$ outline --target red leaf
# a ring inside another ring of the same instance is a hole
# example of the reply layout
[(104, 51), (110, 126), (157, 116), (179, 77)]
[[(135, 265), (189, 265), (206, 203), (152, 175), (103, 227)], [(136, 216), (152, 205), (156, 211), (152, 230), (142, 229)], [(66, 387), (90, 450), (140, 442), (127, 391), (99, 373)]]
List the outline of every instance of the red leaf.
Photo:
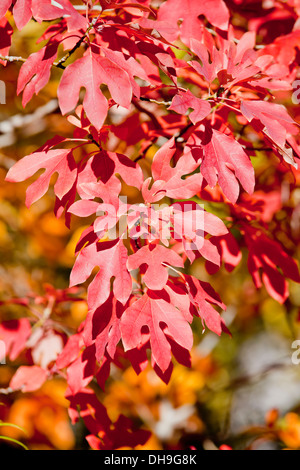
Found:
[[(180, 33), (181, 39), (188, 45), (191, 38), (201, 38), (201, 21), (199, 21), (199, 16), (204, 15), (208, 20), (212, 24), (220, 29), (225, 30), (228, 28), (229, 13), (225, 4), (222, 0), (186, 0), (184, 3), (180, 0), (168, 0), (161, 5), (158, 14), (158, 22), (157, 29), (168, 40), (173, 41), (177, 39), (178, 33), (178, 29), (176, 26), (179, 20), (183, 20), (180, 29)], [(174, 34), (168, 34), (168, 27), (173, 27)]]
[(174, 251), (160, 245), (146, 245), (129, 257), (127, 265), (129, 271), (137, 269), (143, 264), (147, 264), (146, 272), (143, 279), (148, 288), (154, 290), (159, 290), (163, 289), (167, 282), (168, 278), (168, 268), (161, 263), (166, 263), (172, 266), (184, 267), (182, 258)]
[(95, 394), (91, 389), (86, 388), (74, 395), (67, 390), (66, 398), (70, 401), (69, 413), (72, 423), (75, 424), (81, 416), (87, 428), (96, 436), (100, 433), (104, 436), (110, 428), (111, 422), (108, 416), (106, 408), (100, 403)]
[(132, 86), (129, 77), (126, 72), (107, 58), (102, 57), (94, 53), (89, 49), (85, 56), (67, 67), (63, 74), (58, 90), (58, 95), (59, 103), (62, 113), (65, 114), (75, 109), (78, 102), (80, 90), (82, 87), (86, 89), (86, 93), (83, 102), (83, 106), (87, 116), (93, 125), (100, 130), (105, 121), (108, 110), (108, 103), (99, 87), (104, 83), (107, 84), (113, 99), (120, 105), (126, 108), (130, 106), (132, 95)]
[[(226, 235), (221, 237), (213, 237), (209, 240), (217, 247), (221, 257), (222, 262), (224, 263), (225, 267), (228, 272), (232, 272), (240, 263), (242, 259), (242, 254), (239, 246), (236, 240), (230, 232)], [(215, 265), (211, 265), (208, 261), (206, 264), (206, 268), (209, 274), (214, 274), (218, 269)]]
[(32, 11), (31, 9), (32, 5), (32, 0), (17, 0), (14, 6), (13, 11), (14, 19), (19, 30), (23, 29), (32, 17)]
[[(1, 18), (1, 12), (0, 14), (0, 55), (7, 56), (9, 52), (11, 45), (11, 37), (13, 33), (13, 29), (10, 24), (6, 18)], [(0, 63), (5, 64), (6, 62), (1, 60)]]
[(87, 29), (88, 25), (87, 19), (83, 16), (77, 11), (69, 0), (56, 0), (54, 3), (53, 0), (32, 0), (32, 16), (39, 22), (52, 20), (65, 16), (68, 27), (69, 32), (78, 30), (83, 29), (84, 31)]
[[(37, 21), (41, 22), (45, 20), (48, 21), (66, 16), (66, 21), (68, 26), (68, 30), (71, 31), (88, 28), (86, 19), (78, 13), (69, 0), (59, 0), (55, 2), (51, 0), (16, 0), (13, 10), (14, 19), (19, 30), (23, 29), (33, 16)], [(2, 5), (0, 7), (0, 18), (5, 14), (12, 2), (11, 0), (1, 0)]]
[(171, 360), (171, 347), (166, 336), (170, 336), (174, 341), (187, 350), (191, 349), (193, 342), (192, 329), (179, 310), (159, 296), (159, 293), (149, 292), (132, 304), (124, 313), (121, 319), (121, 331), (123, 344), (126, 352), (139, 346), (143, 340), (142, 331), (144, 327), (149, 328), (152, 357), (162, 371), (165, 372), (169, 367)]
[(85, 282), (91, 274), (93, 270), (97, 265), (101, 269), (90, 284), (88, 289), (89, 301), (89, 305), (91, 309), (95, 309), (103, 304), (108, 298), (110, 294), (110, 286), (111, 278), (115, 277), (113, 285), (113, 291), (117, 299), (124, 305), (127, 301), (131, 293), (132, 287), (132, 279), (126, 267), (128, 257), (127, 250), (124, 245), (122, 240), (116, 240), (112, 242), (93, 243), (82, 250), (78, 256), (72, 271), (70, 279), (70, 286), (73, 286)]
[(0, 19), (2, 19), (6, 13), (12, 3), (12, 0), (2, 0), (0, 6)]
[[(260, 288), (263, 282), (270, 296), (282, 304), (285, 302), (289, 295), (288, 284), (286, 278), (293, 280), (295, 282), (300, 282), (300, 277), (299, 268), (295, 260), (286, 253), (278, 242), (270, 239), (262, 233), (257, 234), (255, 230), (245, 225), (245, 239), (249, 250), (248, 267), (254, 281), (256, 288)], [(279, 270), (282, 270), (283, 275)]]
[(87, 386), (92, 380), (94, 376), (95, 372), (95, 366), (96, 362), (94, 345), (93, 345), (86, 348), (78, 358), (68, 367), (67, 372), (67, 382), (70, 390), (74, 395)]
[(105, 384), (109, 377), (111, 368), (112, 360), (107, 354), (105, 354), (101, 362), (101, 364), (97, 371), (95, 376), (98, 384), (101, 388), (104, 392), (105, 390)]
[(109, 61), (113, 63), (122, 70), (127, 73), (130, 80), (132, 89), (134, 94), (137, 98), (140, 98), (140, 88), (138, 84), (134, 78), (136, 76), (143, 80), (147, 81), (151, 80), (137, 60), (131, 56), (126, 60), (122, 52), (116, 51), (102, 47), (101, 48), (105, 56)]
[(10, 360), (14, 361), (25, 348), (26, 347), (26, 343), (31, 333), (31, 326), (29, 322), (26, 318), (22, 318), (17, 320), (11, 320), (5, 321), (0, 324), (0, 340), (4, 341), (7, 355), (9, 356)]
[(41, 388), (48, 376), (48, 372), (40, 367), (38, 366), (20, 366), (12, 378), (9, 385), (13, 390), (22, 390), (22, 392), (32, 392), (37, 390)]
[(211, 35), (210, 40), (210, 44), (204, 44), (203, 40), (191, 39), (191, 50), (199, 57), (200, 63), (194, 60), (190, 62), (191, 66), (211, 84), (217, 77), (220, 84), (226, 88), (230, 88), (236, 84), (249, 81), (250, 78), (255, 80), (255, 85), (267, 88), (271, 88), (271, 82), (263, 83), (262, 75), (257, 76), (260, 72), (265, 72), (265, 68), (272, 62), (272, 57), (268, 56), (259, 57), (257, 53), (254, 49), (255, 45), (255, 33), (251, 31), (244, 34), (239, 40), (238, 44), (236, 45), (231, 34), (229, 34), (229, 40), (221, 40), (220, 44), (216, 44)]
[[(152, 192), (154, 195), (158, 192), (162, 199), (165, 195), (171, 198), (179, 199), (183, 198), (188, 199), (194, 196), (200, 191), (203, 180), (201, 174), (194, 174), (183, 179), (183, 177), (192, 173), (198, 168), (199, 164), (190, 154), (183, 155), (179, 160), (175, 167), (171, 167), (170, 163), (176, 152), (176, 148), (175, 139), (173, 138), (160, 148), (153, 159), (152, 170), (152, 175), (158, 186), (156, 193)], [(152, 202), (150, 199), (148, 202)]]
[(220, 236), (227, 234), (228, 231), (222, 220), (212, 214), (207, 212), (195, 202), (189, 202), (177, 203), (173, 205), (173, 214), (172, 219), (174, 230), (173, 238), (177, 240), (182, 240), (184, 250), (192, 263), (195, 259), (195, 255), (192, 251), (197, 251), (205, 258), (215, 264), (220, 265), (220, 256), (215, 246), (211, 243), (209, 239), (205, 238), (205, 234)]
[(117, 346), (121, 338), (120, 328), (119, 325), (121, 316), (124, 310), (124, 308), (122, 304), (116, 301), (112, 293), (111, 294), (107, 301), (93, 312), (89, 312), (87, 317), (83, 334), (84, 341), (87, 347), (88, 346), (95, 343), (96, 349), (96, 359), (100, 364), (106, 351), (111, 359), (114, 359)]
[(26, 61), (21, 67), (18, 79), (17, 93), (18, 95), (24, 90), (22, 102), (24, 108), (32, 98), (34, 94), (38, 94), (42, 88), (46, 86), (50, 78), (51, 69), (57, 55), (58, 44), (55, 43), (43, 48), (39, 51), (30, 55)]
[(190, 297), (191, 301), (195, 306), (197, 310), (199, 316), (202, 320), (204, 328), (206, 327), (215, 333), (220, 336), (223, 331), (229, 333), (225, 325), (224, 321), (221, 317), (219, 313), (215, 310), (211, 304), (217, 305), (223, 309), (225, 309), (225, 306), (219, 297), (209, 284), (202, 281), (200, 281), (192, 276), (185, 275), (185, 278), (189, 286)]
[(250, 159), (241, 146), (234, 138), (214, 129), (210, 130), (207, 127), (205, 132), (198, 131), (192, 134), (187, 143), (186, 150), (187, 155), (191, 155), (199, 160), (198, 164), (201, 164), (200, 169), (201, 173), (209, 185), (213, 188), (218, 182), (227, 198), (234, 204), (237, 200), (240, 192), (238, 179), (248, 193), (253, 194), (255, 183), (255, 174)]
[[(241, 110), (246, 119), (250, 122), (255, 119), (259, 120), (264, 127), (264, 133), (281, 149), (285, 148), (287, 138), (289, 134), (293, 135), (298, 133), (295, 121), (290, 117), (285, 107), (281, 105), (264, 101), (242, 101), (241, 106)], [(287, 162), (295, 165), (294, 159), (287, 156), (285, 151), (284, 156)]]
[(188, 90), (187, 92), (179, 92), (173, 99), (172, 104), (168, 109), (174, 111), (180, 114), (186, 114), (186, 113), (190, 107), (194, 110), (189, 116), (191, 120), (195, 124), (201, 121), (211, 113), (211, 107), (209, 103), (196, 97)]
[(58, 369), (63, 369), (68, 366), (77, 359), (83, 346), (84, 346), (82, 338), (82, 334), (73, 334), (69, 339), (60, 355), (58, 357), (56, 361), (56, 365)]
[(110, 420), (106, 409), (98, 399), (93, 391), (89, 389), (83, 389), (75, 395), (66, 396), (70, 401), (69, 413), (73, 424), (77, 422), (81, 416), (86, 426), (93, 435), (87, 436), (87, 439), (92, 448), (104, 450), (113, 450), (124, 447), (136, 447), (138, 444), (143, 445), (150, 438), (150, 432), (142, 430), (134, 431), (132, 422), (127, 418), (121, 415), (115, 423)]
[[(121, 183), (116, 174), (119, 174), (125, 183), (135, 187), (141, 189), (143, 182), (143, 174), (141, 169), (138, 164), (134, 162), (124, 155), (116, 153), (103, 151), (98, 153), (88, 160), (84, 168), (79, 172), (77, 185), (79, 194), (82, 199), (86, 199), (101, 198), (105, 204), (111, 204), (118, 210), (120, 205), (120, 201), (118, 197), (122, 188)], [(82, 203), (72, 206), (71, 212), (83, 216), (81, 208)], [(98, 209), (97, 210), (95, 205), (95, 213)]]
[(71, 150), (57, 149), (59, 150), (50, 150), (47, 152), (37, 152), (25, 157), (14, 165), (9, 171), (6, 177), (6, 181), (15, 182), (24, 181), (41, 169), (47, 170), (27, 189), (26, 202), (27, 207), (42, 197), (48, 189), (52, 175), (57, 172), (59, 176), (54, 187), (55, 193), (60, 200), (71, 189), (76, 179), (77, 171), (75, 161)]

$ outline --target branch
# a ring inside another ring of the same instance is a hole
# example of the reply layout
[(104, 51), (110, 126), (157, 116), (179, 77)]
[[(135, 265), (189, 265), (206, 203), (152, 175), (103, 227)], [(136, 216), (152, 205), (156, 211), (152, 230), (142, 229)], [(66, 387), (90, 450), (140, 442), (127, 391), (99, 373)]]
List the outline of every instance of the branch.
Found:
[[(175, 141), (178, 142), (180, 138), (182, 138), (185, 133), (191, 128), (195, 126), (191, 121), (187, 126), (186, 126), (179, 132), (175, 138)], [(197, 123), (196, 127), (198, 125)]]
[(5, 389), (3, 388), (0, 389), (0, 394), (2, 394), (7, 395), (12, 393), (15, 391), (11, 388), (9, 387)]
[(148, 150), (153, 146), (155, 142), (158, 138), (156, 136), (151, 142), (143, 151), (140, 155), (133, 160), (136, 163), (140, 160), (144, 158), (145, 158), (145, 156)]
[[(58, 61), (53, 64), (54, 66), (58, 68), (65, 69), (65, 66), (63, 65), (70, 57), (81, 45), (89, 33), (96, 23), (98, 19), (98, 17), (93, 19), (93, 20), (90, 24), (85, 33), (78, 41), (72, 49), (63, 57)], [(27, 60), (26, 58), (13, 56), (6, 56), (0, 55), (0, 60), (6, 61), (9, 62), (21, 62), (25, 63)]]
[(27, 59), (20, 57), (10, 56), (6, 56), (0, 55), (0, 60), (1, 60), (9, 62), (26, 62)]
[[(88, 6), (82, 5), (73, 5), (73, 8), (78, 11), (86, 11), (87, 7)], [(101, 13), (103, 10), (101, 6), (99, 5), (95, 5), (90, 8), (89, 7), (89, 11), (99, 11)]]
[(164, 101), (160, 101), (153, 99), (141, 97), (140, 99), (141, 101), (145, 101), (157, 104), (159, 105), (170, 106), (172, 105), (172, 101), (167, 101), (169, 102)]
[(159, 128), (161, 127), (160, 123), (154, 114), (149, 110), (141, 106), (137, 99), (134, 98), (132, 102), (136, 109), (142, 113), (144, 113), (150, 117), (156, 127)]
[[(25, 136), (26, 132), (30, 132), (30, 135), (38, 134), (44, 130), (44, 123), (43, 118), (48, 115), (52, 113), (58, 109), (58, 102), (55, 98), (43, 106), (38, 108), (31, 114), (24, 114), (26, 115), (19, 114), (12, 116), (5, 120), (0, 123), (0, 133), (4, 134), (0, 136), (0, 147), (8, 147), (12, 145), (16, 142), (17, 138), (16, 129), (21, 129)], [(2, 165), (2, 156), (0, 153), (0, 161)], [(9, 158), (8, 164), (7, 166), (11, 163)]]
[(260, 147), (262, 148), (256, 147), (252, 147), (242, 146), (245, 150), (254, 151), (269, 151), (273, 152), (275, 150), (269, 147)]
[(58, 62), (54, 63), (54, 67), (55, 66), (59, 68), (65, 69), (65, 66), (63, 65), (77, 49), (78, 49), (89, 34), (89, 33), (96, 23), (98, 19), (98, 17), (97, 17), (93, 19), (93, 20), (90, 24), (85, 33), (79, 40), (75, 45), (65, 56), (61, 58)]
[(101, 152), (103, 150), (100, 144), (93, 138), (92, 134), (89, 134), (88, 137), (89, 140), (100, 149)]

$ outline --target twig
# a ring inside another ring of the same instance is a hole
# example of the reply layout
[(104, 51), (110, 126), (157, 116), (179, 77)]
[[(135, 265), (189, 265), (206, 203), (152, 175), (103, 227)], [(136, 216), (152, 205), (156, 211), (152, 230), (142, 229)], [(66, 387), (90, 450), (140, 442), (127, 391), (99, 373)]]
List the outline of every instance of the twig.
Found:
[(157, 104), (159, 105), (170, 106), (172, 105), (172, 101), (167, 101), (169, 102), (164, 101), (160, 101), (153, 99), (141, 97), (140, 99), (141, 101), (145, 101)]
[(53, 99), (44, 105), (36, 109), (33, 113), (29, 114), (21, 115), (23, 114), (17, 114), (10, 117), (6, 120), (0, 122), (0, 133), (8, 133), (13, 131), (14, 129), (21, 128), (32, 123), (37, 120), (42, 118), (58, 109), (58, 99)]
[[(22, 115), (23, 114), (18, 114), (10, 117), (7, 119), (0, 122), (0, 133), (4, 134), (0, 136), (0, 148), (12, 146), (17, 140), (17, 135), (16, 130), (21, 129), (25, 136), (30, 129), (31, 135), (37, 134), (44, 130), (43, 123), (43, 118), (50, 114), (54, 112), (58, 109), (58, 103), (57, 99), (53, 99), (43, 106), (36, 109), (34, 113)], [(11, 159), (6, 161), (5, 166), (11, 166)], [(0, 155), (1, 164), (3, 164), (2, 159), (2, 155)]]
[(65, 56), (61, 58), (58, 62), (54, 63), (54, 67), (55, 66), (59, 68), (65, 69), (65, 66), (63, 65), (70, 57), (78, 49), (89, 34), (89, 33), (96, 23), (98, 19), (98, 17), (96, 18), (94, 18), (92, 22), (90, 24), (85, 33), (79, 40), (75, 45)]
[(9, 394), (14, 392), (15, 391), (11, 388), (9, 387), (5, 389), (1, 388), (3, 389), (0, 389), (0, 394), (8, 395)]
[(188, 130), (194, 126), (195, 125), (191, 122), (186, 126), (179, 132), (175, 138), (175, 140), (177, 143), (182, 136), (183, 138), (183, 136)]
[(6, 61), (9, 62), (26, 62), (27, 59), (26, 59), (22, 57), (10, 56), (6, 56), (0, 55), (0, 60)]
[[(59, 60), (53, 64), (56, 67), (61, 69), (65, 69), (64, 63), (70, 58), (81, 45), (88, 35), (91, 30), (95, 25), (99, 17), (98, 15), (97, 17), (93, 19), (91, 23), (89, 25), (85, 33), (78, 41), (73, 48), (69, 51)], [(24, 63), (28, 60), (22, 57), (10, 56), (6, 56), (0, 55), (0, 60), (11, 62), (22, 62)]]
[(144, 113), (150, 117), (153, 122), (155, 126), (155, 127), (160, 128), (161, 126), (158, 120), (154, 114), (152, 112), (145, 108), (141, 106), (137, 99), (133, 99), (132, 103), (136, 108), (136, 109), (142, 113)]
[(226, 388), (227, 389), (236, 389), (252, 383), (254, 383), (260, 380), (266, 375), (274, 371), (292, 367), (292, 365), (285, 363), (275, 363), (268, 366), (261, 371), (256, 373), (257, 374), (241, 376), (233, 379), (230, 383)]
[(241, 146), (245, 149), (243, 150), (263, 151), (269, 151), (273, 152), (274, 150), (271, 148), (265, 147), (257, 148), (253, 147)]
[(155, 141), (156, 140), (159, 138), (155, 137), (147, 147), (143, 150), (142, 154), (135, 158), (133, 161), (136, 163), (140, 160), (144, 158), (148, 150), (154, 145)]
[[(73, 5), (73, 8), (78, 11), (86, 11), (87, 7), (88, 6), (82, 5)], [(94, 5), (88, 10), (93, 11), (97, 11), (102, 12), (103, 10), (101, 6), (99, 5)]]
[(101, 152), (103, 150), (100, 144), (95, 140), (91, 134), (89, 134), (88, 137), (89, 140), (100, 149)]

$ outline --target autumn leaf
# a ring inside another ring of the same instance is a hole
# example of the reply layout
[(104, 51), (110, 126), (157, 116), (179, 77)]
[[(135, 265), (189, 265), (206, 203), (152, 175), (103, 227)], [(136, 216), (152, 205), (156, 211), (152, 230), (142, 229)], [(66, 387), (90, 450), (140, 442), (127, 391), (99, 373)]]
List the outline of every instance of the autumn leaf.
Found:
[(146, 326), (149, 330), (152, 355), (157, 364), (163, 372), (167, 370), (171, 361), (171, 347), (167, 339), (168, 336), (185, 349), (190, 350), (193, 343), (193, 335), (190, 327), (180, 312), (174, 306), (170, 304), (157, 292), (148, 291), (143, 297), (132, 304), (123, 314), (120, 324), (122, 339), (126, 351), (138, 347), (142, 340), (142, 329)]
[(45, 172), (33, 183), (27, 188), (26, 203), (28, 207), (42, 197), (47, 192), (51, 178), (54, 173), (58, 173), (58, 178), (54, 188), (56, 195), (61, 199), (72, 187), (76, 179), (77, 173), (76, 164), (71, 150), (50, 150), (47, 152), (37, 152), (31, 155), (26, 156), (12, 167), (6, 176), (6, 180), (12, 182), (18, 182), (23, 181), (29, 178), (41, 169), (45, 169)]

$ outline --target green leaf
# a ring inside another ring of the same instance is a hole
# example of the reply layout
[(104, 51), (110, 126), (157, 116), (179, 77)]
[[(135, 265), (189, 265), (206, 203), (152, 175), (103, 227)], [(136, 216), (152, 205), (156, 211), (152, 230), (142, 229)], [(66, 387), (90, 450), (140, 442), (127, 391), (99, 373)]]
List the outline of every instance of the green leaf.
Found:
[(4, 436), (0, 436), (0, 439), (7, 441), (12, 442), (20, 446), (26, 450), (29, 450), (27, 446), (24, 444), (20, 442), (15, 439), (8, 437)]

